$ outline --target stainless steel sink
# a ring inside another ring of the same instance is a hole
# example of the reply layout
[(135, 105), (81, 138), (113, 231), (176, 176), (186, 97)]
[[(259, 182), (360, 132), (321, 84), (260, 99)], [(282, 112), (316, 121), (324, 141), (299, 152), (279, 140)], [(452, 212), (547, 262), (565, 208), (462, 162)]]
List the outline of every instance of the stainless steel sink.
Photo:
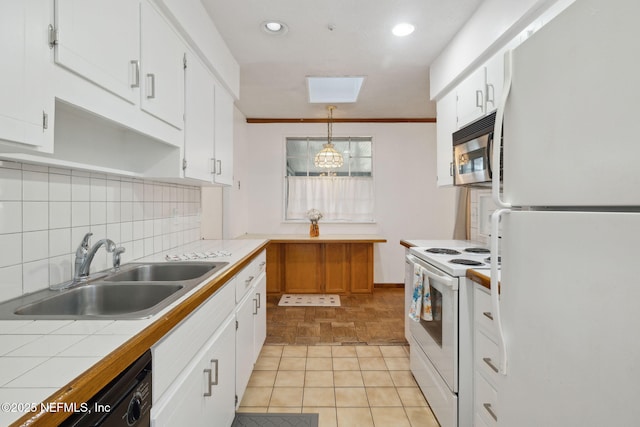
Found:
[(47, 289), (13, 299), (0, 304), (0, 319), (139, 319), (149, 317), (159, 312), (225, 266), (228, 262), (168, 262), (166, 263), (134, 263), (122, 266), (117, 272), (105, 271), (97, 273), (87, 282), (62, 291)]
[(78, 287), (48, 298), (20, 307), (14, 313), (18, 315), (35, 315), (44, 316), (48, 315), (97, 316), (105, 317), (139, 312), (153, 307), (170, 296), (183, 289), (184, 285), (174, 283), (170, 284), (126, 283), (118, 284), (99, 282)]
[(204, 263), (194, 262), (192, 263), (162, 263), (144, 264), (136, 265), (129, 269), (115, 274), (104, 279), (110, 282), (135, 281), (179, 281), (195, 279), (215, 269), (217, 269), (228, 263)]

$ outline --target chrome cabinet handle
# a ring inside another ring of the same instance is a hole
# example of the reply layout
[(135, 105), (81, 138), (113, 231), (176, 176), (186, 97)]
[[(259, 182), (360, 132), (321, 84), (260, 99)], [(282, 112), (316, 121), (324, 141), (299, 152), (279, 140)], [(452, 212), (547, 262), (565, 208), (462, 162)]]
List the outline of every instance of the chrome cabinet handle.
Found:
[(140, 87), (140, 61), (138, 60), (131, 60), (130, 63), (133, 67), (133, 83), (129, 86), (132, 88), (136, 88)]
[(213, 175), (215, 175), (216, 171), (216, 166), (215, 168), (216, 163), (215, 162), (215, 158), (211, 158), (210, 161), (210, 168), (211, 172), (209, 172)]
[(256, 293), (257, 300), (256, 298), (257, 304), (257, 308), (261, 308), (261, 304), (260, 302), (261, 298), (261, 294), (260, 293)]
[(491, 358), (486, 357), (482, 359), (494, 372), (498, 373), (499, 371), (499, 370), (494, 364)]
[(454, 172), (453, 174), (454, 169), (453, 166), (453, 162), (450, 162), (449, 172), (450, 176), (453, 176)]
[[(490, 103), (494, 105), (495, 107), (495, 88), (493, 84), (486, 84), (486, 103)], [(492, 94), (491, 95), (491, 96), (488, 95)]]
[(491, 416), (496, 422), (497, 420), (497, 416), (495, 412), (493, 411), (492, 406), (490, 403), (484, 403), (483, 405), (485, 409)]
[(483, 315), (491, 320), (493, 320), (493, 317), (491, 312), (483, 312)]
[(484, 104), (483, 97), (484, 99), (483, 91), (481, 90), (476, 90), (476, 107), (483, 109), (484, 108)]
[(214, 373), (215, 379), (212, 383), (210, 380), (210, 385), (213, 386), (219, 385), (218, 384), (219, 377), (218, 372), (219, 372), (218, 368), (219, 360), (217, 359), (211, 359), (211, 363), (214, 364)]
[(248, 286), (254, 278), (254, 276), (250, 276), (246, 279), (245, 283), (247, 287)]
[[(147, 88), (147, 98), (150, 99), (154, 99), (155, 97), (155, 74), (151, 73), (149, 73), (145, 76), (147, 77), (147, 81), (151, 83), (149, 85)], [(151, 91), (150, 95), (149, 93), (149, 87)]]
[(208, 391), (203, 394), (205, 398), (206, 397), (210, 397), (212, 394), (212, 370), (210, 369), (204, 369), (204, 373), (207, 374), (208, 378), (207, 382), (208, 390)]
[(222, 173), (222, 167), (221, 160), (216, 160), (216, 173), (217, 175), (221, 175)]
[(259, 268), (261, 268), (265, 266), (266, 265), (266, 261), (264, 261), (259, 264)]
[[(207, 388), (208, 386), (207, 392), (203, 393), (204, 397), (208, 397), (212, 396), (212, 386), (218, 385), (218, 381), (219, 377), (218, 372), (219, 372), (218, 365), (218, 359), (212, 359), (210, 363), (214, 364), (214, 370), (210, 369), (204, 369), (203, 371), (207, 376)], [(212, 380), (212, 376), (216, 377)]]
[(257, 315), (258, 313), (258, 303), (256, 299), (254, 298), (253, 300), (254, 304), (254, 310), (253, 315)]

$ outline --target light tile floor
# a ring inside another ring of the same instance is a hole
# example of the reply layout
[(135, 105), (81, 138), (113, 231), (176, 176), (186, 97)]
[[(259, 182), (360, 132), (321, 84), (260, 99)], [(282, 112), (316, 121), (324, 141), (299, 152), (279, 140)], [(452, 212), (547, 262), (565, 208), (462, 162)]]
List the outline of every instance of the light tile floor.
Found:
[(319, 427), (437, 427), (438, 424), (411, 373), (409, 366), (408, 347), (403, 345), (314, 346), (294, 345), (265, 345), (256, 364), (238, 412), (319, 413)]

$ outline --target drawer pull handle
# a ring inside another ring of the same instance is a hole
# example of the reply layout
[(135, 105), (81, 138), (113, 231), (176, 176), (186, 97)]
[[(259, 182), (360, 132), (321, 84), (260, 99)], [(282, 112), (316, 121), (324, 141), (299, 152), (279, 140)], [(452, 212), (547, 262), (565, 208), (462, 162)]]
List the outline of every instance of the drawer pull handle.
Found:
[(258, 313), (258, 303), (257, 299), (253, 299), (254, 305), (254, 310), (253, 315), (257, 315)]
[(217, 385), (218, 385), (219, 376), (218, 373), (219, 372), (218, 367), (218, 359), (212, 359), (211, 362), (215, 366), (214, 371), (214, 375), (215, 379), (212, 383), (210, 380), (210, 385), (216, 386)]
[(266, 261), (264, 261), (259, 264), (259, 268), (261, 268), (265, 266), (266, 265)]
[(207, 381), (208, 391), (204, 393), (204, 397), (208, 397), (212, 396), (212, 370), (210, 369), (204, 369), (204, 373), (207, 374), (208, 379)]
[[(204, 394), (205, 397), (209, 397), (212, 396), (212, 386), (218, 385), (218, 359), (212, 359), (211, 362), (214, 366), (214, 370), (210, 369), (204, 369), (203, 371), (207, 376), (207, 385), (208, 389)], [(215, 378), (212, 382), (212, 377), (213, 375)]]
[(486, 357), (482, 359), (491, 369), (497, 373), (499, 372), (499, 370), (493, 363), (491, 358)]
[(245, 282), (247, 285), (251, 283), (251, 282), (254, 278), (254, 276), (249, 276), (246, 280)]
[(494, 320), (493, 317), (492, 313), (490, 312), (483, 312), (483, 315), (491, 320)]
[(257, 301), (257, 308), (261, 308), (261, 295), (260, 293), (256, 293)]
[(497, 422), (497, 416), (494, 411), (493, 412), (492, 405), (489, 403), (484, 403), (483, 405), (486, 411), (490, 414), (493, 419)]

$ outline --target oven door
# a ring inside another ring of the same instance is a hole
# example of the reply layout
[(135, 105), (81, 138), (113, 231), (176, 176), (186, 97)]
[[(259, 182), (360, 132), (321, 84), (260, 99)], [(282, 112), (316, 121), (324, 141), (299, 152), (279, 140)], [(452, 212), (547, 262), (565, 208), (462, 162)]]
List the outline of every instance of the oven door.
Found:
[(419, 323), (409, 318), (411, 335), (422, 349), (452, 392), (458, 392), (458, 278), (450, 276), (425, 262), (411, 255), (407, 255), (407, 259), (410, 263), (420, 265), (424, 270), (424, 286), (429, 288), (431, 299), (432, 314), (433, 320), (428, 321), (421, 319)]

